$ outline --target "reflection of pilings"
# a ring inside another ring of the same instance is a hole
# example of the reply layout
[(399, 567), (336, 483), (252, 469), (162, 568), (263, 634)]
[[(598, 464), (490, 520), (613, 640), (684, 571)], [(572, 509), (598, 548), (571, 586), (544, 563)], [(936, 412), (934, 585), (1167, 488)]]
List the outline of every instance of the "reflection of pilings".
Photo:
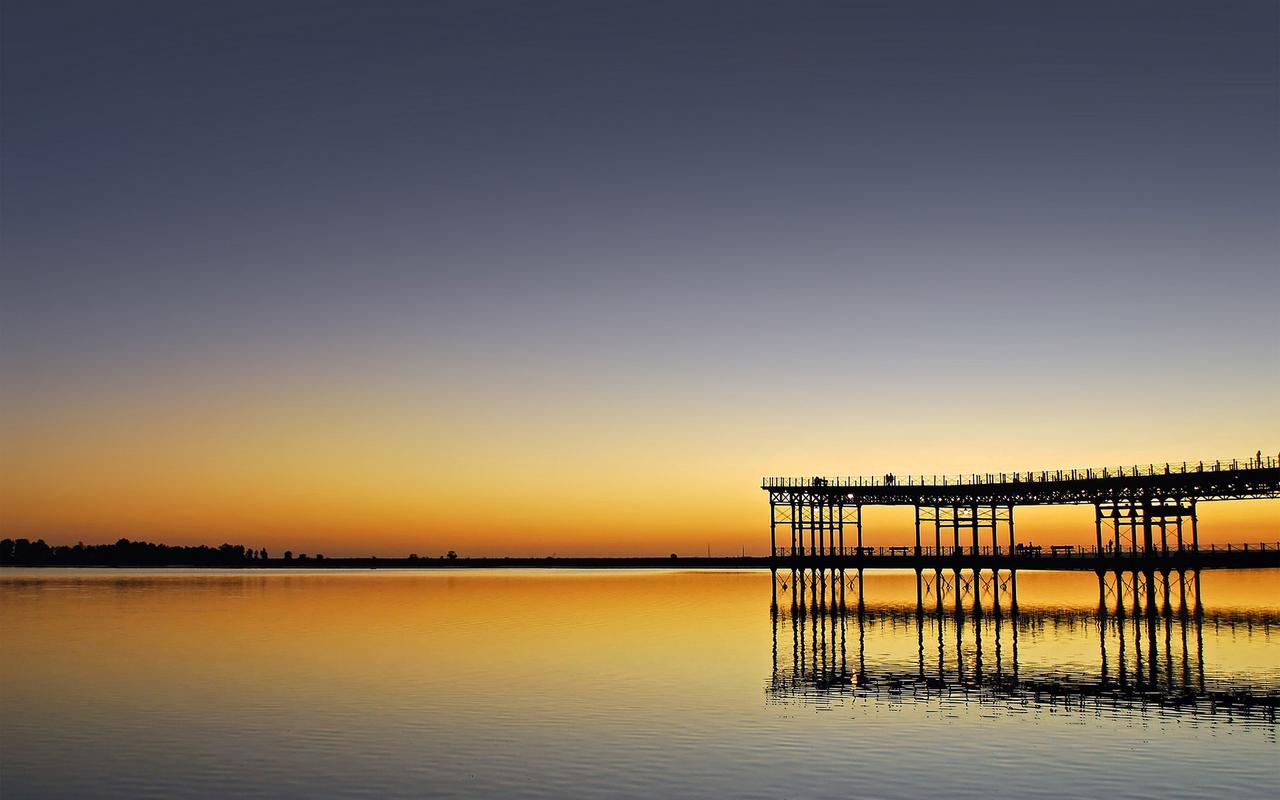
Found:
[(1146, 616), (1146, 627), (1148, 643), (1148, 659), (1149, 683), (1151, 687), (1157, 688), (1159, 684), (1157, 637), (1157, 618), (1154, 612), (1154, 603)]
[[(997, 612), (995, 618), (996, 622), (995, 627), (995, 676), (997, 684), (1001, 683), (1003, 671), (1001, 632), (1003, 627), (1001, 616)], [(997, 589), (995, 596), (998, 604), (999, 593)]]
[(918, 605), (917, 616), (917, 634), (918, 656), (918, 676), (922, 681), (925, 677), (924, 654), (924, 614), (922, 606)]
[(1140, 688), (1143, 685), (1145, 672), (1144, 671), (1144, 655), (1141, 640), (1141, 621), (1139, 616), (1135, 615), (1133, 618), (1133, 626), (1134, 648), (1136, 655), (1136, 667), (1134, 671), (1134, 678)]
[(1180, 625), (1182, 660), (1182, 684), (1184, 688), (1190, 688), (1191, 684), (1191, 674), (1188, 641), (1188, 630), (1186, 609), (1184, 605), (1182, 614), (1180, 616)]
[(1128, 687), (1128, 682), (1126, 648), (1126, 638), (1123, 614), (1117, 616), (1116, 624), (1115, 626), (1119, 641), (1118, 653), (1119, 665), (1119, 678), (1121, 687)]
[(975, 660), (974, 681), (976, 686), (981, 686), (983, 682), (983, 642), (982, 635), (983, 621), (982, 621), (980, 604), (975, 600), (974, 632), (975, 644)]
[[(1109, 685), (1109, 676), (1106, 644), (1108, 636), (1106, 594), (1106, 573), (1100, 570), (1097, 574), (1099, 593), (1099, 599), (1097, 612), (1101, 670), (1101, 683), (1104, 687)], [(1099, 524), (1099, 540), (1101, 540), (1100, 523)]]
[(865, 610), (860, 599), (857, 617), (858, 622), (859, 642), (858, 654), (859, 658), (858, 663), (858, 669), (856, 675), (857, 682), (860, 686), (866, 684), (867, 676), (865, 654)]
[[(1199, 691), (1203, 692), (1205, 688), (1203, 649), (1203, 621), (1201, 616), (1197, 613), (1195, 621), (1197, 644), (1197, 684)], [(1199, 593), (1197, 589), (1197, 609), (1199, 608), (1198, 603)]]
[(1100, 652), (1100, 682), (1103, 687), (1109, 686), (1110, 681), (1108, 667), (1108, 661), (1106, 644), (1108, 635), (1105, 603), (1099, 608), (1098, 625), (1098, 629)]
[[(1273, 717), (1280, 706), (1280, 687), (1205, 691), (1203, 621), (1187, 613), (1164, 613), (1159, 603), (1132, 618), (1132, 625), (1110, 616), (1105, 574), (1099, 576), (1099, 604), (1096, 612), (1050, 612), (1015, 617), (990, 614), (952, 616), (937, 596), (932, 611), (924, 606), (921, 592), (916, 604), (889, 607), (855, 615), (836, 604), (829, 614), (806, 614), (802, 605), (793, 614), (773, 613), (771, 690), (783, 693), (907, 692), (914, 695), (956, 691), (979, 702), (1000, 702), (1019, 697), (1037, 702), (1069, 698), (1115, 699), (1135, 708), (1155, 705), (1175, 710), (1193, 706), (1198, 698), (1206, 698), (1214, 708), (1262, 709)], [(1065, 677), (1053, 670), (1046, 675), (1041, 667), (1024, 684), (1018, 650), (1020, 636), (1043, 630), (1047, 621), (1057, 625), (1092, 624), (1099, 635), (1097, 672)], [(902, 623), (916, 626), (916, 653), (901, 665), (906, 671), (868, 667), (867, 628), (899, 630)], [(928, 626), (933, 625), (937, 648), (937, 671), (926, 670), (925, 641)], [(858, 626), (858, 650), (855, 669), (849, 670), (851, 654), (846, 645), (848, 624), (855, 619)], [(791, 663), (779, 649), (777, 625), (792, 624)], [(974, 658), (966, 657), (965, 628), (972, 624)], [(1279, 623), (1264, 616), (1258, 624), (1264, 636)], [(1010, 625), (1012, 659), (1006, 657), (1005, 623)], [(986, 661), (990, 639), (994, 638), (994, 668)], [(1119, 647), (1116, 661), (1109, 637), (1116, 634)], [(954, 646), (954, 659), (945, 651)], [(1198, 653), (1191, 655), (1193, 639)], [(1118, 662), (1118, 682), (1113, 676)]]
[(1019, 656), (1018, 643), (1019, 629), (1018, 622), (1019, 614), (1016, 602), (1016, 581), (1014, 585), (1013, 595), (1014, 599), (1011, 611), (1012, 631), (1012, 659), (1011, 663), (1013, 676), (1015, 683), (1019, 680)]

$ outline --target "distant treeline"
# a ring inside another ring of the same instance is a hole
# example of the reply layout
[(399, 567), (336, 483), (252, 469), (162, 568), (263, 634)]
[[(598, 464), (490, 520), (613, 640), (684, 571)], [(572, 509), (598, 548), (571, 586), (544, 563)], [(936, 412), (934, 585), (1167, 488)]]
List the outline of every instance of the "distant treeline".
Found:
[[(6, 538), (0, 541), (0, 565), (29, 566), (94, 566), (172, 565), (176, 566), (241, 565), (267, 560), (269, 555), (265, 549), (255, 550), (241, 545), (223, 544), (217, 547), (201, 546), (174, 546), (122, 539), (112, 544), (94, 545), (50, 546), (41, 539), (33, 541), (23, 538), (14, 540)], [(293, 555), (287, 552), (286, 559)]]

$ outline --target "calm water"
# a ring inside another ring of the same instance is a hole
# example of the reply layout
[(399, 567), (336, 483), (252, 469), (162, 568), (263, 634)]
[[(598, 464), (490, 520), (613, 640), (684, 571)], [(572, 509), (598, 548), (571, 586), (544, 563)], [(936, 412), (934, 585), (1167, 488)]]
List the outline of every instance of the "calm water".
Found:
[(930, 586), (918, 619), (913, 575), (868, 575), (858, 614), (855, 581), (822, 585), (823, 608), (791, 607), (791, 580), (771, 613), (774, 588), (768, 573), (242, 572), (4, 570), (0, 575), (0, 791), (3, 797), (449, 796), (900, 797), (942, 796), (1273, 797), (1280, 795), (1280, 738), (1273, 697), (1280, 691), (1280, 574), (1204, 573), (1202, 618), (1179, 615), (1176, 580), (1171, 614), (1133, 615), (1127, 589), (1120, 604), (1127, 616), (1098, 618), (1099, 586), (1092, 575), (1026, 573), (1018, 577), (1018, 617), (1010, 615), (1008, 587), (978, 587), (980, 615), (962, 586), (959, 617), (946, 586), (940, 615)]

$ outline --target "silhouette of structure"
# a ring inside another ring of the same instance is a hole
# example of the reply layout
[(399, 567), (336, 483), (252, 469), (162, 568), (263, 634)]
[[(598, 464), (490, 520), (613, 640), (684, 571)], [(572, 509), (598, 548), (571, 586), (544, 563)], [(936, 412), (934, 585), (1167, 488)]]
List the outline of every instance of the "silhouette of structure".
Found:
[[(1280, 498), (1280, 460), (1258, 457), (1244, 460), (955, 476), (894, 476), (850, 478), (766, 478), (761, 482), (770, 502), (770, 549), (774, 568), (913, 568), (917, 570), (990, 571), (1029, 569), (1116, 571), (1147, 570), (1159, 571), (1280, 566), (1280, 543), (1200, 548), (1197, 503), (1216, 500)], [(1095, 544), (1091, 547), (1056, 546), (1047, 551), (1017, 542), (1013, 512), (1018, 505), (1091, 504), (1095, 509)], [(865, 547), (862, 508), (876, 505), (914, 506), (915, 513), (915, 547)], [(790, 542), (779, 545), (779, 527), (790, 530)], [(933, 528), (932, 546), (923, 530), (931, 523)]]
[[(974, 584), (927, 581), (918, 575), (916, 605), (867, 609), (860, 580), (837, 568), (774, 579), (771, 611), (773, 626), (773, 668), (766, 687), (767, 696), (778, 703), (849, 696), (894, 700), (975, 702), (1018, 710), (1030, 703), (1087, 710), (1104, 707), (1243, 716), (1275, 725), (1280, 704), (1280, 685), (1205, 683), (1204, 634), (1205, 625), (1241, 625), (1249, 635), (1271, 636), (1280, 619), (1260, 614), (1216, 614), (1205, 617), (1197, 596), (1190, 598), (1187, 589), (1199, 582), (1183, 580), (1176, 588), (1159, 582), (1155, 599), (1138, 588), (1142, 576), (1112, 580), (1100, 575), (1097, 611), (1019, 611), (1016, 602), (1016, 576)], [(1029, 675), (1019, 659), (1019, 642), (1048, 625), (1091, 626), (1098, 640), (1098, 666), (1092, 674), (1060, 673), (1040, 667)], [(867, 664), (866, 633), (913, 626), (917, 643), (915, 663)]]

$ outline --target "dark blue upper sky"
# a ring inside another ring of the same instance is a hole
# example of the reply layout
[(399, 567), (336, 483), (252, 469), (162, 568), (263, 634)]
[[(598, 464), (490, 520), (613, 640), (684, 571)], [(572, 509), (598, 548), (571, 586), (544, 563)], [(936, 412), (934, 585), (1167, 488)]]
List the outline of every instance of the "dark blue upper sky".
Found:
[[(956, 392), (946, 412), (960, 418), (997, 400), (1031, 415), (1051, 398), (1106, 398), (1136, 372), (1159, 377), (1160, 412), (1106, 412), (1151, 433), (1211, 424), (1184, 381), (1233, 397), (1278, 388), (1274, 306), (1280, 289), (1279, 13), (1275, 2), (603, 2), (430, 2), (7, 0), (3, 5), (3, 284), (0, 361), (14, 418), (62, 427), (66, 408), (190, 396), (286, 379), (300, 398), (355, 384), (399, 398), (513, 396), (651, 402), (752, 416), (791, 375), (822, 370), (822, 400), (901, 410), (925, 393)], [(1229, 410), (1242, 426), (1277, 428), (1252, 406)]]

